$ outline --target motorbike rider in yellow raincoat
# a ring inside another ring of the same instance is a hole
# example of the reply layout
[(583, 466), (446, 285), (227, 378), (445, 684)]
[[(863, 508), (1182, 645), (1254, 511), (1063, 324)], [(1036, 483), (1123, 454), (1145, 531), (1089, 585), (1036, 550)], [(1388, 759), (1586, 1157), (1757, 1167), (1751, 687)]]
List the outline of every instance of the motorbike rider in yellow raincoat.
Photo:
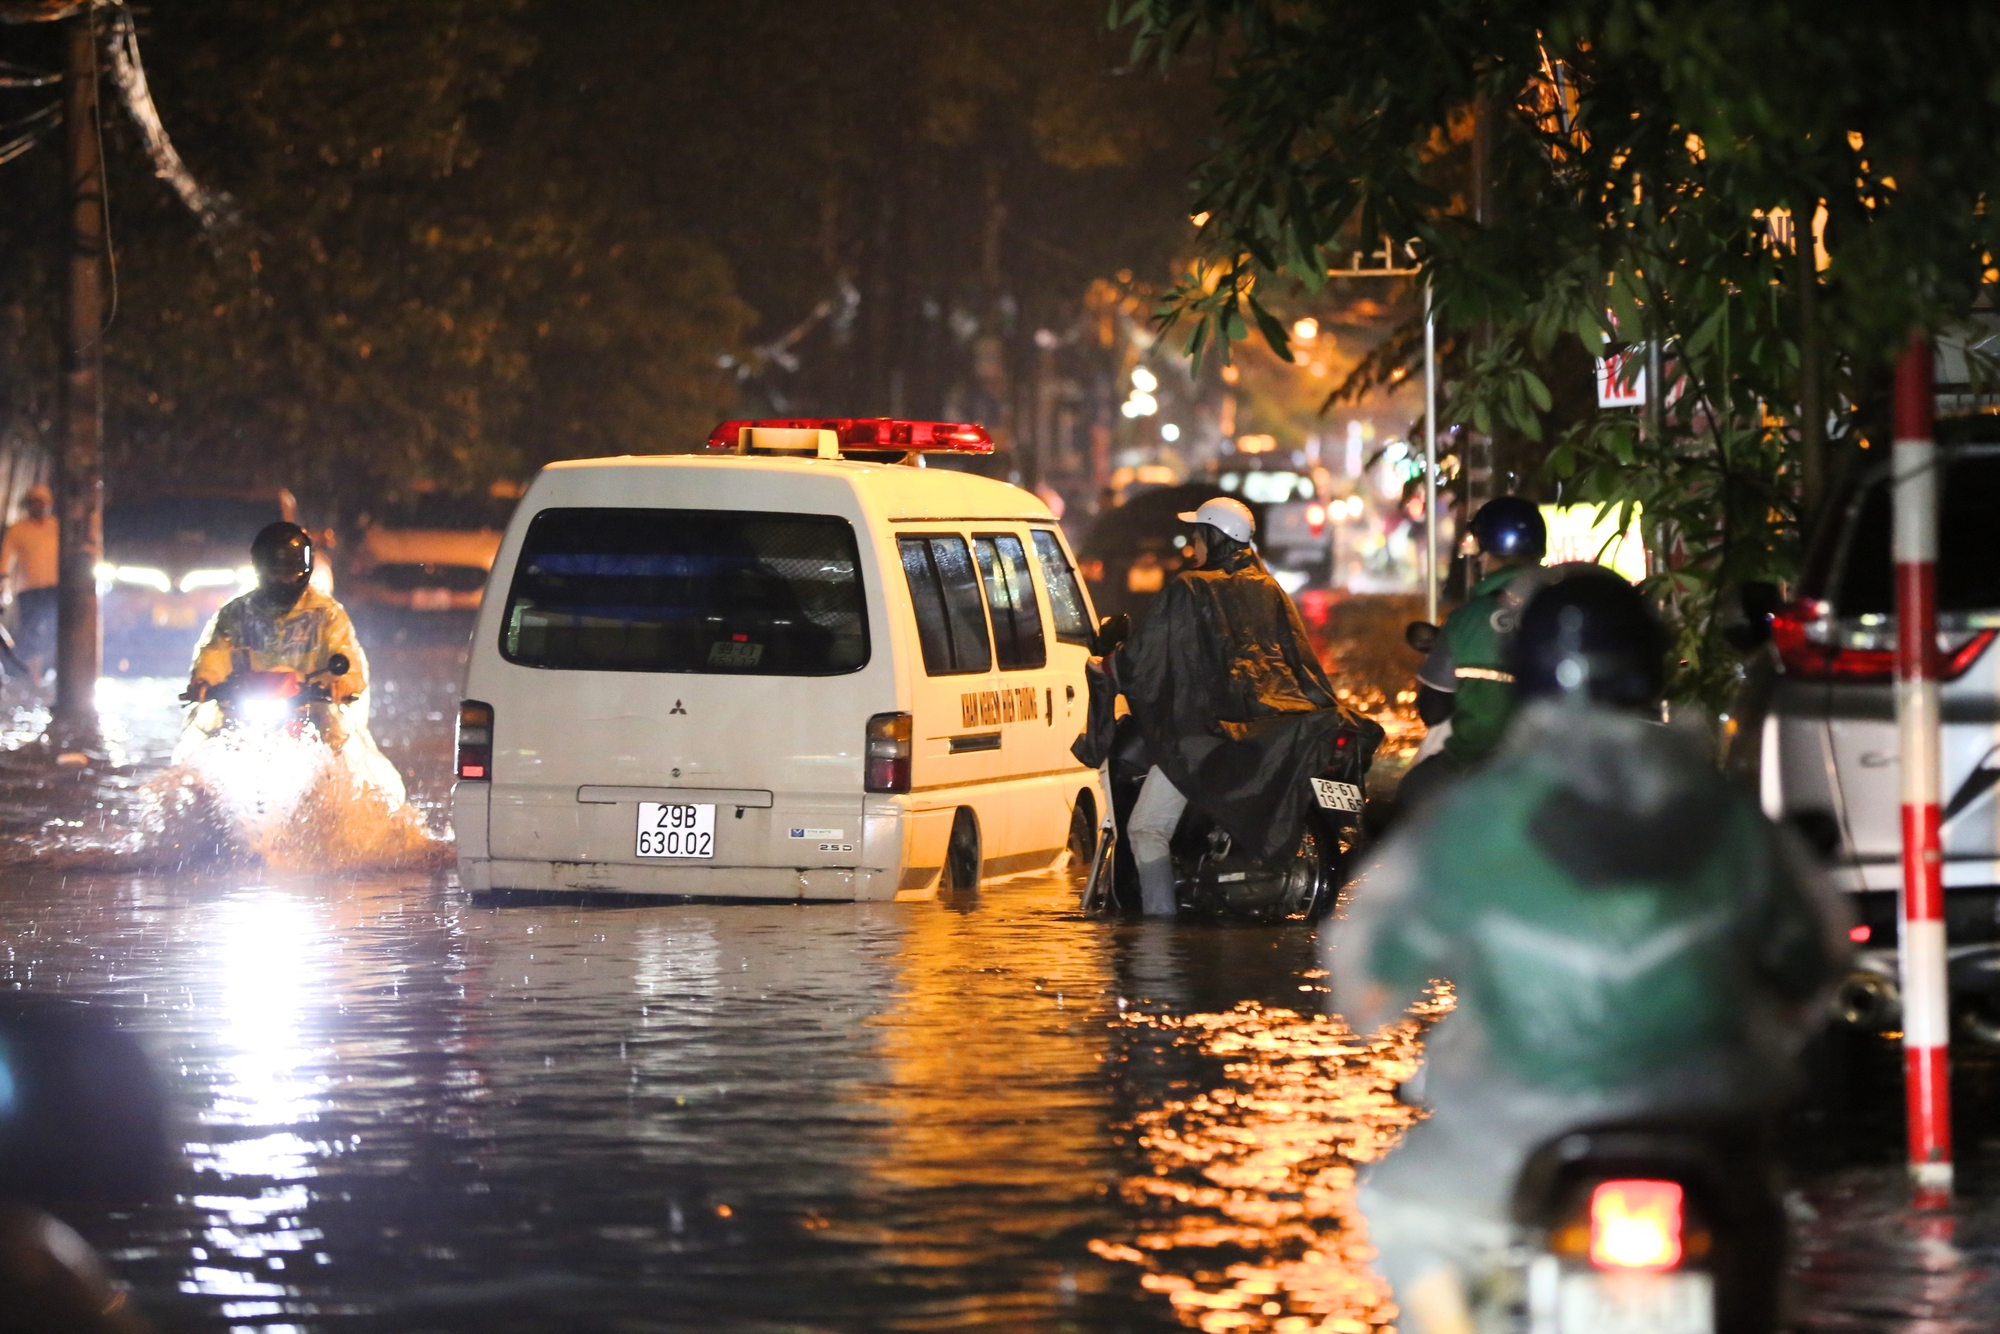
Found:
[[(250, 558), (258, 580), (257, 588), (226, 603), (211, 621), (195, 654), (187, 698), (196, 702), (187, 721), (188, 739), (214, 734), (226, 720), (214, 689), (231, 678), (247, 672), (288, 674), (295, 680), (327, 685), (331, 701), (312, 703), (309, 716), (326, 743), (337, 752), (354, 735), (366, 739), (368, 664), (349, 617), (339, 601), (311, 586), (316, 556), (310, 536), (296, 524), (278, 521), (262, 529), (253, 541)], [(333, 657), (345, 656), (348, 669), (338, 676), (327, 675)]]

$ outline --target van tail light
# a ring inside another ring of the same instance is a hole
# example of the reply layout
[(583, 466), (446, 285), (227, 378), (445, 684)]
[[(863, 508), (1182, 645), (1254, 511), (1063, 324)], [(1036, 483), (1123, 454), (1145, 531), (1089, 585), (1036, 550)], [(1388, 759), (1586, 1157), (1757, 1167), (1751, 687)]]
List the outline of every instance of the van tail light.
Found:
[(911, 784), (912, 718), (909, 713), (885, 713), (870, 717), (866, 727), (864, 786), (866, 792), (889, 793), (908, 793)]
[(1683, 1258), (1683, 1186), (1669, 1180), (1609, 1180), (1596, 1185), (1590, 1202), (1590, 1261), (1599, 1268), (1656, 1271), (1674, 1268)]
[[(1831, 607), (1822, 600), (1807, 599), (1784, 605), (1772, 618), (1772, 639), (1786, 673), (1803, 679), (1864, 683), (1885, 683), (1893, 679), (1896, 666), (1894, 650), (1846, 648), (1820, 641), (1831, 635)], [(1941, 653), (1937, 664), (1939, 679), (1953, 681), (1970, 669), (1996, 638), (1996, 631), (1989, 629), (1976, 633), (1947, 653)]]
[(477, 701), (467, 700), (461, 702), (458, 721), (455, 771), (457, 779), (465, 781), (491, 781), (494, 711), (490, 705)]

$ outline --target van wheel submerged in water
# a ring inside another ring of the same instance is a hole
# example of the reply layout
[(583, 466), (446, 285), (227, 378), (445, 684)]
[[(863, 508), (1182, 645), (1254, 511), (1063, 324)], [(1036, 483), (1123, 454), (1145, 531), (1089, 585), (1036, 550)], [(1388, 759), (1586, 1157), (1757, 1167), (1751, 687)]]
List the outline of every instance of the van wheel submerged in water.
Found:
[(1095, 854), (1098, 829), (1098, 820), (1094, 795), (1086, 789), (1079, 791), (1072, 813), (1068, 834), (1069, 868), (1073, 871), (1087, 871)]
[(942, 888), (948, 892), (975, 891), (979, 888), (981, 861), (981, 848), (976, 818), (971, 808), (959, 807), (956, 812), (946, 854)]

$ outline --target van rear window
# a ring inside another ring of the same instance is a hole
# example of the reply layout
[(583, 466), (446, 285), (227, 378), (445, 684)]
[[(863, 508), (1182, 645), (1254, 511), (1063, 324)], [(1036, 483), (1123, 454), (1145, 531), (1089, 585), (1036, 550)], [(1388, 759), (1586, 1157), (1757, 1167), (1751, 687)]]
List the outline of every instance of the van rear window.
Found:
[[(1936, 573), (1937, 603), (1940, 612), (1988, 612), (2000, 610), (2000, 496), (2000, 455), (1978, 454), (1949, 461), (1940, 482), (1939, 546)], [(1845, 556), (1835, 607), (1841, 617), (1894, 614), (1891, 495), (1886, 480), (1872, 487), (1862, 505)]]
[(870, 650), (855, 536), (851, 524), (840, 517), (786, 513), (661, 509), (575, 508), (541, 510), (529, 526), (509, 592), (501, 643), (505, 659), (526, 666), (570, 670), (809, 676), (849, 673), (867, 664)]

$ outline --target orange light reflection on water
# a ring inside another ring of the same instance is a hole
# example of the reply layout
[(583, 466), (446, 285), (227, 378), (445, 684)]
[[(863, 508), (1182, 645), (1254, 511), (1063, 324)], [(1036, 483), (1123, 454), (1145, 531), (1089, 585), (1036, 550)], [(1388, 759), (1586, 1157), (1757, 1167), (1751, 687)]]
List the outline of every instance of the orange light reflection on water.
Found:
[(1451, 1007), (1449, 992), (1441, 991), (1413, 1009), (1411, 1018), (1368, 1039), (1355, 1036), (1339, 1018), (1244, 1003), (1224, 1014), (1122, 1016), (1118, 1024), (1155, 1030), (1224, 1063), (1225, 1083), (1142, 1111), (1131, 1126), (1151, 1171), (1125, 1180), (1122, 1193), (1153, 1225), (1123, 1241), (1093, 1240), (1090, 1249), (1103, 1258), (1142, 1266), (1142, 1286), (1167, 1295), (1184, 1324), (1207, 1331), (1330, 1331), (1357, 1334), (1391, 1325), (1398, 1313), (1386, 1286), (1368, 1267), (1373, 1255), (1353, 1199), (1357, 1166), (1387, 1153), (1419, 1113), (1395, 1100), (1395, 1085), (1416, 1072), (1423, 1030)]

